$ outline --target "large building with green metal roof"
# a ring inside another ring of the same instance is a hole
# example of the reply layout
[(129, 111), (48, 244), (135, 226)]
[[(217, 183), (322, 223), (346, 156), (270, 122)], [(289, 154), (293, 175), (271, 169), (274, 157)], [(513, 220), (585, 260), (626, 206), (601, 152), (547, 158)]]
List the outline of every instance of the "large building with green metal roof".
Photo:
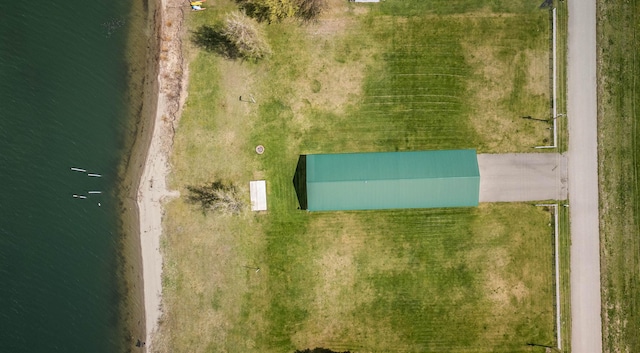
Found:
[(365, 210), (384, 209), (458, 207), (477, 206), (479, 201), (479, 188), (480, 178), (476, 150), (440, 150), (433, 151), (362, 153), (301, 155), (299, 160), (294, 182), (301, 208), (311, 211)]

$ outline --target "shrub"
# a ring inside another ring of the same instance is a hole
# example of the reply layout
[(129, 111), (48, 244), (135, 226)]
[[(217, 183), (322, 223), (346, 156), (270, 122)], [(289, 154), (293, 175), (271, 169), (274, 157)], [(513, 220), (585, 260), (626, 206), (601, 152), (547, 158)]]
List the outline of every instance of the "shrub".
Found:
[(244, 207), (244, 203), (242, 202), (235, 186), (230, 184), (226, 184), (219, 180), (202, 186), (186, 186), (189, 193), (187, 200), (192, 203), (199, 203), (203, 210), (209, 209), (236, 214), (241, 212)]
[(312, 350), (310, 349), (300, 350), (296, 350), (295, 353), (350, 353), (349, 351), (341, 352), (335, 352), (329, 349), (317, 347)]
[(326, 0), (298, 0), (298, 9), (295, 15), (306, 21), (309, 21), (317, 19), (326, 6)]
[(241, 7), (251, 16), (261, 21), (265, 21), (272, 22), (296, 16), (306, 21), (313, 20), (317, 18), (326, 6), (326, 0), (237, 0)]

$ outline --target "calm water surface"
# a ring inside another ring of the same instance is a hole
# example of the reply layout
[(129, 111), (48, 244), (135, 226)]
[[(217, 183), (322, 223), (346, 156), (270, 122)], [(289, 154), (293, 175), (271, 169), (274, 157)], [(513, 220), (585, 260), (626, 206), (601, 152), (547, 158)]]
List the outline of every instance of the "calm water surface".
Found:
[[(123, 334), (118, 328), (118, 307), (119, 301), (116, 254), (119, 236), (116, 169), (123, 152), (122, 143), (129, 117), (126, 110), (127, 67), (124, 59), (131, 4), (124, 0), (84, 1), (68, 0), (38, 2), (0, 1), (0, 352), (119, 352)], [(92, 179), (84, 173), (70, 171), (70, 167), (79, 167), (104, 176)], [(88, 195), (88, 199), (73, 199), (72, 194)], [(89, 195), (89, 190), (100, 190), (102, 194)]]

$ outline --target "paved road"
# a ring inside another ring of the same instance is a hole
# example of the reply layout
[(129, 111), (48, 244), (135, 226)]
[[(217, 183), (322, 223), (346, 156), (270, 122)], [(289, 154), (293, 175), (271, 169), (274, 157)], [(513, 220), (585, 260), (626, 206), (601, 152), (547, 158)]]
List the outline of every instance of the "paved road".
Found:
[(571, 277), (572, 353), (602, 353), (599, 233), (597, 142), (596, 61), (596, 0), (573, 0), (568, 2), (569, 11), (568, 64), (568, 96), (569, 140), (569, 167), (568, 171), (571, 233)]
[(566, 156), (555, 153), (522, 153), (518, 154), (478, 154), (478, 161), (480, 176), (480, 202), (504, 202), (517, 201), (562, 200), (567, 199), (567, 161)]

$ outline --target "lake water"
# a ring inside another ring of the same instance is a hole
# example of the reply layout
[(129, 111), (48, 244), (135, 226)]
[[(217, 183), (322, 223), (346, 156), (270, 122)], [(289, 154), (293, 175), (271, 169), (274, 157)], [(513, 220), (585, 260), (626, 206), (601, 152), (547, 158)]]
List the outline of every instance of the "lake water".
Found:
[[(38, 2), (0, 2), (0, 352), (123, 352), (120, 307), (123, 296), (119, 286), (117, 253), (121, 238), (118, 218), (122, 211), (117, 198), (118, 169), (133, 117), (129, 114), (127, 94), (128, 80), (126, 41), (130, 32), (142, 29), (131, 28), (132, 5), (128, 0), (92, 1), (67, 0)], [(83, 168), (103, 177), (89, 177), (86, 173), (70, 171), (71, 167)], [(85, 195), (87, 199), (73, 198), (72, 194)], [(100, 195), (88, 191), (103, 191)]]

